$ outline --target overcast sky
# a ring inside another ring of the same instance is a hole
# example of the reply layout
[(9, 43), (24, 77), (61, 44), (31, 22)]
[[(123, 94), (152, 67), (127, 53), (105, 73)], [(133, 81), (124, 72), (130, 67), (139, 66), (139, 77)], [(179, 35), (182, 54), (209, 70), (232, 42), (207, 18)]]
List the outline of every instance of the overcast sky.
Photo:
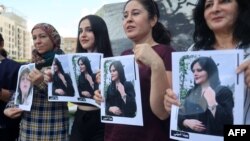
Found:
[(36, 23), (42, 22), (46, 22), (52, 24), (57, 29), (61, 36), (66, 37), (76, 37), (77, 35), (77, 28), (79, 20), (84, 16), (89, 14), (93, 14), (98, 10), (105, 4), (114, 3), (124, 2), (128, 0), (1, 0), (0, 5), (4, 5), (7, 9), (11, 9), (16, 13), (17, 13), (25, 18), (28, 22), (28, 27), (29, 31)]

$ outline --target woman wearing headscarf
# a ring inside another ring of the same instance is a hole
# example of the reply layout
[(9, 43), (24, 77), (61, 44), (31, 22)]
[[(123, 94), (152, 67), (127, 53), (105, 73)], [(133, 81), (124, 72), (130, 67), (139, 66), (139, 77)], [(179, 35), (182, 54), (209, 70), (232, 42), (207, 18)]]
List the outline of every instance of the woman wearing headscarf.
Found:
[(29, 112), (21, 110), (12, 106), (13, 102), (12, 100), (9, 102), (4, 112), (8, 117), (14, 118), (22, 116), (20, 127), (20, 132), (19, 139), (22, 141), (42, 141), (40, 140), (49, 141), (68, 141), (68, 109), (66, 103), (58, 102), (49, 102), (48, 99), (47, 80), (44, 74), (46, 70), (51, 67), (55, 54), (63, 54), (63, 52), (60, 48), (61, 39), (59, 34), (55, 28), (51, 25), (46, 23), (39, 23), (33, 27), (32, 31), (31, 31), (35, 48), (32, 52), (32, 62), (36, 64), (36, 69), (30, 72), (29, 75), (30, 79), (34, 86), (34, 90), (32, 106)]

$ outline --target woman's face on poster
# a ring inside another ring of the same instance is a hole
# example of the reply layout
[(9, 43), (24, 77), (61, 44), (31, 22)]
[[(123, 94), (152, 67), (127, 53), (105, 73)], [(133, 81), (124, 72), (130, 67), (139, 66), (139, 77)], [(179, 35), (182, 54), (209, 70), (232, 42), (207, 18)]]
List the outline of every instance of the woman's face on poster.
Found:
[(54, 61), (53, 65), (55, 73), (56, 72), (58, 71), (58, 67)]
[(115, 81), (119, 79), (119, 75), (118, 72), (113, 65), (110, 67), (111, 79), (113, 81)]
[(81, 61), (83, 60), (79, 60), (80, 73), (81, 72), (85, 72), (86, 70), (86, 65)]
[(198, 62), (194, 64), (192, 70), (194, 76), (194, 80), (196, 84), (201, 84), (205, 83), (208, 79), (208, 76), (206, 71), (202, 68)]
[(25, 73), (22, 77), (21, 75), (20, 82), (20, 88), (22, 93), (25, 94), (23, 93), (28, 93), (31, 86), (31, 82), (28, 77), (28, 73)]

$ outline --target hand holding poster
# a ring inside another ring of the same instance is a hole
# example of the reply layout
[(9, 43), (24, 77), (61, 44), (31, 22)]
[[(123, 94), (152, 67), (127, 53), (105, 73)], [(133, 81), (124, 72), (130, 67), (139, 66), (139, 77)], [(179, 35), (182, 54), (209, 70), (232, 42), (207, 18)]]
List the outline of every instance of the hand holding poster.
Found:
[(49, 83), (49, 101), (62, 101), (80, 103), (86, 103), (94, 105), (99, 107), (93, 98), (94, 90), (98, 89), (99, 84), (96, 80), (96, 75), (99, 70), (100, 72), (100, 67), (101, 59), (103, 55), (99, 53), (73, 53), (75, 54), (56, 55), (52, 65), (52, 83)]
[(21, 109), (26, 111), (30, 111), (31, 105), (32, 105), (33, 95), (33, 86), (29, 78), (29, 73), (35, 68), (35, 64), (33, 62), (32, 64), (22, 65), (19, 70), (18, 75), (18, 79), (17, 86), (15, 94), (15, 98), (14, 103), (16, 105)]

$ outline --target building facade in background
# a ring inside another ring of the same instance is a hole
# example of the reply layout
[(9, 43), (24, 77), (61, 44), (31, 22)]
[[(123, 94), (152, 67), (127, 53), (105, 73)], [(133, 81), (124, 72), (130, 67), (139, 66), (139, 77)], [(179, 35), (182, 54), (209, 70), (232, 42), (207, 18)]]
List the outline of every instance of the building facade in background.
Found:
[(61, 49), (66, 53), (75, 53), (76, 49), (77, 39), (72, 37), (66, 37), (62, 38), (61, 36), (62, 41), (61, 44)]
[(18, 13), (13, 10), (9, 8), (7, 8), (3, 5), (0, 5), (0, 32), (3, 36), (5, 43), (4, 47), (7, 52), (9, 57), (16, 60), (30, 60), (31, 58), (31, 48), (32, 50), (31, 43), (31, 37), (30, 33), (27, 28), (27, 22), (24, 18), (24, 17), (17, 14)]

